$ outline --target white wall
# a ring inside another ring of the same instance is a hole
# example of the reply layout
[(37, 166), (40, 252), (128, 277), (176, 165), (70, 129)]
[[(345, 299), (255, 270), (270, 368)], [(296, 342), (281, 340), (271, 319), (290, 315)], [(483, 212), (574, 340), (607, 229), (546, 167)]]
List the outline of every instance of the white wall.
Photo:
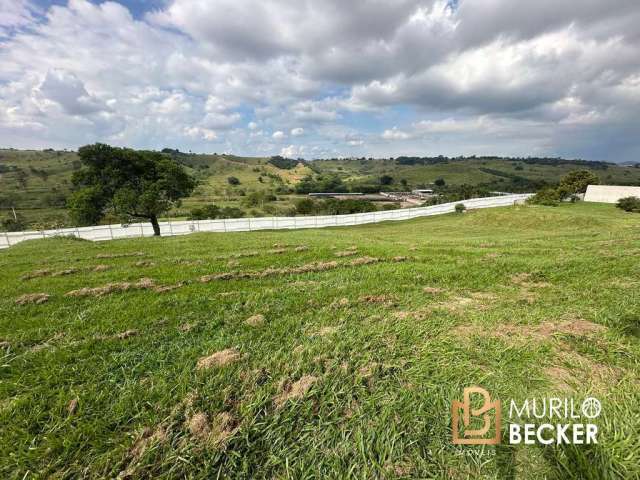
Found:
[(589, 202), (616, 203), (621, 198), (633, 196), (640, 198), (640, 187), (624, 186), (592, 185), (589, 185), (585, 194), (584, 201)]
[[(387, 221), (404, 220), (420, 217), (450, 213), (454, 211), (456, 204), (462, 203), (469, 209), (474, 209), (507, 206), (523, 202), (533, 194), (518, 194), (474, 199), (425, 207), (344, 215), (322, 216), (274, 217), (215, 220), (160, 222), (161, 234), (165, 236), (183, 235), (198, 232), (222, 232), (291, 229), (314, 228), (355, 225)], [(152, 226), (148, 223), (136, 223), (125, 226), (121, 224), (38, 231), (0, 233), (0, 248), (6, 248), (22, 241), (59, 236), (73, 236), (94, 241), (153, 236)]]

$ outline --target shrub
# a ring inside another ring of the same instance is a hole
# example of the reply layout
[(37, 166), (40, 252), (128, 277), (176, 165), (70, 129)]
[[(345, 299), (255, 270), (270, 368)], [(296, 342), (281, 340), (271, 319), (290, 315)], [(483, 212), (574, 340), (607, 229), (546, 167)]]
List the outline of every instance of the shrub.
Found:
[(26, 230), (26, 225), (21, 215), (17, 215), (17, 218), (11, 217), (6, 218), (2, 220), (0, 224), (3, 230), (9, 232), (14, 232)]
[(466, 210), (466, 206), (464, 204), (460, 203), (459, 203), (455, 205), (455, 212), (458, 213), (462, 213)]
[(197, 220), (214, 219), (219, 218), (220, 212), (220, 207), (212, 204), (200, 208), (196, 208), (191, 210), (189, 218), (191, 220)]
[(640, 198), (632, 196), (619, 199), (616, 206), (621, 209), (628, 212), (640, 212)]
[(231, 176), (227, 178), (227, 182), (231, 185), (240, 185), (241, 182), (240, 181), (237, 177)]
[(557, 189), (549, 188), (542, 190), (538, 192), (532, 197), (528, 199), (528, 203), (540, 205), (551, 206), (558, 206), (560, 202), (561, 198), (560, 194)]

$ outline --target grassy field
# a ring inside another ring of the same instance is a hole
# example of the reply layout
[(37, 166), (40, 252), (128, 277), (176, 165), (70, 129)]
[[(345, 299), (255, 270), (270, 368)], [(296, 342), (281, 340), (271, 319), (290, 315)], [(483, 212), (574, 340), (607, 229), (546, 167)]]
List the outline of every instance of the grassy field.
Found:
[[(0, 253), (0, 380), (0, 478), (305, 478), (574, 479), (640, 478), (640, 232), (638, 215), (624, 213), (609, 205), (577, 204), (558, 207), (511, 207), (400, 222), (337, 229), (217, 234), (94, 243), (65, 239), (25, 242)], [(598, 397), (603, 403), (598, 445), (591, 446), (455, 446), (451, 444), (450, 406), (469, 385), (481, 385), (501, 400), (549, 396)]]
[[(206, 155), (183, 154), (176, 157), (200, 183), (192, 195), (184, 200), (182, 205), (168, 213), (167, 218), (186, 218), (192, 209), (213, 203), (221, 207), (239, 207), (248, 216), (290, 215), (295, 201), (301, 197), (290, 193), (305, 176), (336, 175), (348, 186), (376, 185), (384, 174), (393, 178), (388, 188), (399, 191), (422, 187), (442, 178), (449, 186), (485, 184), (495, 191), (522, 191), (522, 186), (514, 190), (513, 179), (518, 178), (536, 182), (556, 183), (571, 170), (587, 168), (597, 174), (602, 182), (607, 184), (640, 185), (640, 169), (610, 164), (604, 168), (596, 163), (588, 167), (570, 162), (563, 162), (553, 165), (496, 159), (472, 158), (425, 165), (404, 165), (390, 159), (347, 159), (314, 161), (311, 168), (303, 163), (292, 169), (279, 168), (269, 162), (269, 158), (254, 158), (212, 154)], [(64, 206), (71, 189), (71, 176), (81, 165), (75, 152), (0, 150), (0, 221), (12, 215), (10, 207), (14, 206), (29, 228), (44, 229), (72, 225)], [(276, 194), (277, 200), (259, 205), (247, 203), (248, 194), (260, 191)], [(235, 187), (228, 183), (228, 177), (236, 177), (241, 183)], [(536, 186), (525, 186), (527, 192), (536, 191)], [(117, 219), (109, 218), (106, 223), (117, 223)]]

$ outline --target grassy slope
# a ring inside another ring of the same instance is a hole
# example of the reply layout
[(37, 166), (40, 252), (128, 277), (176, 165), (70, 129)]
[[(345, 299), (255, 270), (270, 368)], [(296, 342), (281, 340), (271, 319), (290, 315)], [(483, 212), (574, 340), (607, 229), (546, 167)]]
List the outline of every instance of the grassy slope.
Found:
[[(638, 332), (640, 234), (637, 216), (622, 213), (611, 206), (589, 204), (554, 208), (518, 207), (351, 228), (308, 231), (200, 234), (183, 237), (95, 243), (57, 239), (23, 243), (0, 254), (0, 340), (5, 341), (0, 388), (0, 478), (21, 478), (27, 472), (41, 476), (114, 476), (125, 470), (135, 477), (172, 478), (312, 478), (570, 478), (562, 462), (579, 478), (639, 478), (640, 384), (640, 342)], [(467, 385), (480, 384), (502, 399), (562, 394), (568, 388), (580, 399), (592, 392), (604, 402), (600, 444), (594, 448), (567, 449), (454, 447), (450, 444), (449, 407)], [(203, 274), (295, 266), (321, 260), (345, 263), (357, 257), (336, 258), (335, 253), (356, 244), (360, 255), (382, 258), (380, 263), (259, 279), (196, 281)], [(192, 282), (174, 292), (132, 291), (95, 298), (64, 298), (69, 290), (150, 276), (159, 283)], [(196, 440), (184, 423), (202, 411), (212, 420), (222, 411), (231, 414), (239, 429), (220, 445)], [(577, 317), (607, 328), (599, 334), (558, 330), (553, 335), (532, 335), (542, 322), (573, 322)], [(273, 400), (286, 383), (312, 374), (318, 380), (304, 396), (277, 409)], [(198, 372), (196, 362), (202, 357), (235, 346), (243, 358), (224, 367)], [(45, 267), (53, 270), (92, 267), (99, 263), (113, 266), (112, 270), (21, 280), (22, 275)], [(21, 293), (51, 293), (47, 304), (18, 306), (13, 303)], [(145, 256), (97, 260), (96, 254), (144, 252)], [(257, 328), (244, 324), (245, 318), (262, 313), (267, 321)], [(139, 334), (121, 340), (113, 336), (133, 328)], [(531, 273), (527, 281), (514, 284), (511, 275)], [(275, 243), (289, 245), (285, 254), (271, 251)], [(258, 256), (234, 259), (234, 254), (258, 251)], [(77, 411), (67, 414), (67, 404), (77, 397)], [(411, 257), (406, 262), (391, 262), (396, 254)], [(435, 295), (423, 292), (425, 286), (443, 289)], [(156, 263), (152, 266), (134, 266), (141, 258)], [(308, 251), (294, 252), (294, 245), (308, 245)], [(361, 298), (377, 294), (381, 303)]]
[[(394, 188), (401, 190), (400, 179), (406, 179), (411, 187), (434, 182), (438, 178), (443, 178), (450, 185), (488, 183), (502, 180), (506, 186), (509, 181), (480, 169), (492, 169), (525, 177), (534, 180), (544, 180), (554, 183), (571, 170), (583, 167), (566, 164), (558, 166), (532, 165), (522, 163), (523, 170), (516, 170), (517, 163), (498, 159), (494, 160), (471, 160), (424, 166), (402, 166), (390, 160), (331, 160), (315, 162), (316, 168), (325, 173), (339, 174), (345, 181), (362, 181), (376, 183), (381, 175), (391, 175), (396, 182)], [(304, 176), (313, 173), (309, 168), (301, 166), (293, 170), (280, 169), (267, 163), (269, 158), (252, 158), (216, 155), (190, 155), (182, 158), (191, 174), (195, 175), (201, 183), (192, 196), (183, 202), (183, 206), (170, 213), (172, 217), (184, 217), (191, 208), (211, 203), (248, 209), (243, 203), (244, 197), (239, 195), (240, 190), (247, 192), (255, 190), (273, 190), (282, 185), (292, 187)], [(34, 228), (51, 228), (56, 219), (68, 223), (67, 212), (61, 208), (50, 208), (50, 198), (56, 193), (68, 195), (73, 167), (72, 162), (77, 159), (76, 153), (0, 150), (0, 165), (18, 165), (26, 175), (26, 187), (18, 183), (16, 172), (0, 173), (0, 196), (12, 196), (17, 209)], [(640, 184), (640, 169), (617, 166), (610, 166), (606, 171), (594, 170), (604, 183), (621, 184)], [(284, 213), (290, 208), (295, 196), (281, 196), (274, 205), (278, 212)], [(226, 180), (232, 175), (242, 181), (239, 187), (231, 187)], [(46, 181), (31, 169), (50, 173)], [(283, 182), (270, 178), (267, 174), (279, 175)], [(0, 219), (8, 214), (8, 210), (0, 211)], [(257, 180), (262, 176), (263, 182)]]

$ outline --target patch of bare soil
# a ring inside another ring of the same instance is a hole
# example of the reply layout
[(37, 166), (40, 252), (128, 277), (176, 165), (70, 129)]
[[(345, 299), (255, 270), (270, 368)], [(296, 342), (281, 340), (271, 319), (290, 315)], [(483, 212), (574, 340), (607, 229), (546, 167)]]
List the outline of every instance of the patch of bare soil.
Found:
[(131, 458), (133, 462), (138, 461), (144, 454), (151, 445), (159, 443), (164, 443), (167, 439), (167, 433), (164, 427), (160, 426), (154, 429), (147, 427), (144, 428), (134, 443), (129, 452), (129, 458)]
[(67, 405), (67, 411), (68, 415), (74, 415), (76, 411), (79, 403), (79, 399), (77, 398), (72, 398)]
[(308, 251), (309, 249), (309, 247), (305, 245), (299, 245), (301, 246), (296, 246), (294, 249), (295, 252), (301, 252)]
[(356, 250), (348, 250), (344, 251), (340, 251), (335, 253), (335, 256), (340, 258), (345, 257), (354, 256), (358, 254), (358, 251)]
[(549, 282), (538, 282), (532, 281), (532, 275), (529, 273), (520, 273), (511, 276), (510, 279), (513, 284), (526, 288), (545, 288), (553, 286)]
[(139, 267), (152, 267), (156, 265), (156, 263), (152, 261), (148, 260), (143, 260), (135, 262), (134, 266)]
[(275, 249), (268, 250), (267, 253), (272, 254), (283, 254), (287, 252), (287, 249), (285, 248), (273, 248)]
[(126, 339), (131, 337), (136, 336), (140, 333), (136, 330), (130, 329), (132, 330), (127, 330), (123, 332), (119, 333), (114, 336), (114, 338), (119, 339)]
[(40, 269), (42, 270), (37, 270), (24, 275), (20, 277), (22, 281), (29, 280), (35, 278), (37, 278), (49, 276), (53, 273), (51, 270), (47, 269)]
[(124, 292), (131, 290), (152, 290), (158, 293), (162, 293), (182, 287), (184, 283), (180, 283), (173, 285), (157, 285), (153, 279), (147, 278), (142, 278), (135, 283), (127, 282), (121, 282), (111, 283), (97, 287), (86, 287), (68, 292), (64, 295), (70, 297), (99, 297), (114, 293)]
[(304, 375), (297, 381), (292, 383), (286, 381), (282, 387), (281, 393), (274, 397), (274, 403), (277, 408), (281, 408), (289, 401), (303, 398), (314, 384), (318, 381), (317, 377), (310, 375)]
[(245, 322), (247, 325), (255, 327), (262, 325), (265, 321), (265, 319), (264, 315), (260, 314), (256, 314), (246, 319)]
[(345, 298), (337, 299), (335, 300), (331, 303), (330, 308), (335, 309), (342, 308), (346, 307), (350, 305), (350, 301), (348, 298), (344, 297)]
[(408, 257), (404, 256), (396, 256), (392, 258), (392, 261), (397, 263), (407, 261), (408, 259)]
[(565, 334), (584, 337), (593, 337), (597, 334), (605, 332), (607, 327), (581, 319), (573, 319), (557, 323), (545, 321), (537, 325), (524, 325), (502, 324), (488, 328), (488, 327), (477, 325), (463, 325), (456, 327), (451, 331), (459, 337), (467, 337), (479, 335), (500, 338), (510, 342), (515, 342), (524, 340), (529, 341), (533, 340), (540, 341), (550, 340), (554, 335), (561, 334)]
[(428, 294), (435, 295), (441, 293), (443, 293), (445, 290), (441, 288), (427, 286), (423, 288), (423, 292)]
[(92, 268), (92, 271), (97, 273), (99, 272), (103, 272), (111, 269), (112, 267), (109, 265), (108, 265), (101, 264), (97, 265)]
[(327, 326), (320, 328), (318, 331), (313, 334), (313, 336), (320, 336), (322, 337), (331, 335), (335, 334), (338, 330), (338, 327), (332, 326)]
[(197, 369), (201, 370), (204, 369), (209, 369), (215, 367), (221, 367), (238, 361), (241, 357), (240, 352), (234, 348), (229, 348), (212, 354), (212, 355), (200, 358), (197, 363)]
[(36, 305), (45, 303), (50, 299), (50, 295), (43, 293), (34, 293), (30, 294), (26, 294), (22, 295), (15, 300), (16, 305), (38, 304)]
[(369, 295), (360, 297), (360, 302), (372, 304), (376, 304), (380, 305), (391, 306), (395, 305), (397, 303), (397, 299), (390, 295), (386, 295)]
[(190, 331), (197, 326), (195, 323), (186, 323), (181, 325), (177, 328), (182, 332), (186, 332), (185, 333)]
[(366, 256), (365, 257), (361, 257), (353, 260), (348, 263), (349, 265), (354, 266), (364, 265), (376, 263), (380, 262), (380, 259), (378, 258)]
[(145, 256), (145, 252), (129, 252), (131, 253), (109, 254), (100, 254), (96, 255), (97, 260), (98, 259), (104, 259), (123, 258), (128, 257)]

